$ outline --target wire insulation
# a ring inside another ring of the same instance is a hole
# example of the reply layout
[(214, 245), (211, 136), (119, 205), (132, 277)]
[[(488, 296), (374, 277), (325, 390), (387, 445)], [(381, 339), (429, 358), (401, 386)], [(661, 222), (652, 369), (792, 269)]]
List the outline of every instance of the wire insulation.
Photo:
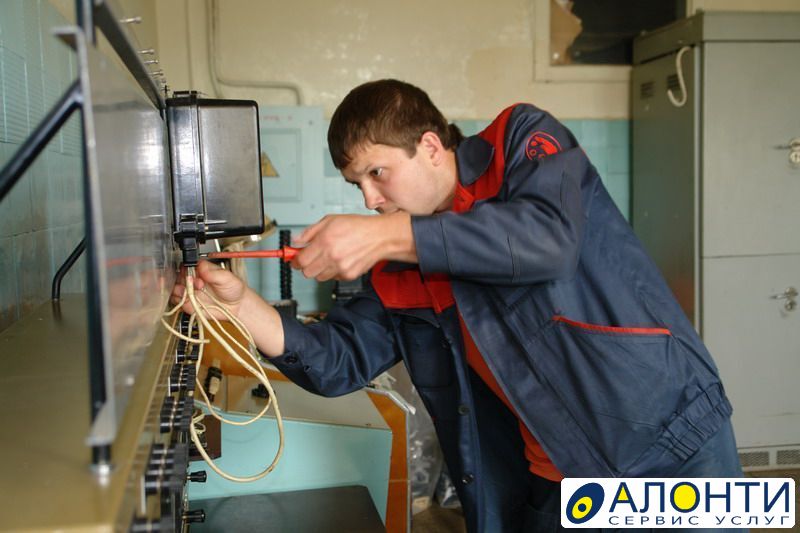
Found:
[[(188, 267), (185, 283), (186, 289), (179, 303), (163, 315), (161, 319), (165, 328), (176, 337), (189, 343), (198, 344), (198, 357), (195, 363), (196, 376), (198, 375), (202, 364), (204, 348), (211, 340), (205, 336), (207, 331), (228, 354), (259, 381), (268, 391), (267, 403), (259, 413), (244, 421), (231, 420), (220, 415), (212, 404), (198, 379), (196, 387), (210, 414), (221, 422), (236, 426), (245, 426), (262, 418), (270, 407), (274, 408), (279, 436), (278, 450), (270, 464), (260, 473), (250, 476), (238, 476), (225, 472), (214, 463), (202, 445), (200, 435), (206, 430), (202, 423), (203, 414), (193, 415), (189, 426), (191, 438), (198, 452), (209, 466), (220, 476), (231, 481), (240, 482), (251, 482), (259, 480), (274, 470), (282, 455), (284, 447), (284, 431), (283, 422), (276, 396), (265, 371), (258, 357), (258, 352), (252, 336), (242, 321), (230, 312), (225, 305), (210, 292), (203, 289), (201, 295), (211, 301), (207, 306), (194, 290), (194, 267)], [(166, 318), (179, 312), (188, 301), (194, 310), (189, 319), (188, 335), (184, 335), (169, 324)], [(246, 340), (247, 346), (243, 345), (237, 338), (223, 327), (214, 312), (218, 313), (225, 317)], [(195, 323), (197, 323), (197, 337), (190, 336)], [(194, 390), (189, 395), (194, 396)]]
[(674, 96), (672, 89), (668, 89), (667, 94), (672, 105), (679, 108), (684, 106), (688, 99), (688, 95), (684, 78), (683, 73), (682, 58), (685, 53), (692, 49), (688, 46), (683, 46), (676, 55), (676, 59), (675, 61), (677, 74), (681, 95), (680, 99)]

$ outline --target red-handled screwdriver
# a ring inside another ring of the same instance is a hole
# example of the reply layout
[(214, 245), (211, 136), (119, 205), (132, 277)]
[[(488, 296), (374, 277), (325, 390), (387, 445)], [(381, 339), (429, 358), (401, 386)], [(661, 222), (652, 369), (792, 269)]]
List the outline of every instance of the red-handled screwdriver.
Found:
[(239, 252), (211, 252), (207, 254), (200, 255), (211, 259), (247, 258), (280, 258), (285, 262), (291, 261), (298, 253), (300, 249), (292, 247), (286, 246), (280, 249), (272, 250), (238, 251)]

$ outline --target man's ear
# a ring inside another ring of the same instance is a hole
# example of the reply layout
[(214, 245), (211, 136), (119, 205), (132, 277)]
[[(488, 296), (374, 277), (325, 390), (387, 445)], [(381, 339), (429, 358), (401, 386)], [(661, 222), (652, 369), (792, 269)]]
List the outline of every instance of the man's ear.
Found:
[(416, 150), (420, 151), (421, 150), (430, 160), (434, 166), (438, 166), (444, 162), (446, 149), (444, 147), (438, 135), (431, 131), (426, 131), (422, 136)]

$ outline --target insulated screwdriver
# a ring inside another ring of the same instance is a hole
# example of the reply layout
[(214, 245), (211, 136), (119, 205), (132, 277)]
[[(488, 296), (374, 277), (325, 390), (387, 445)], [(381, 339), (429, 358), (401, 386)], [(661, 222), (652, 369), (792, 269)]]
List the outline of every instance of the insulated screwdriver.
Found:
[(299, 249), (293, 247), (285, 246), (279, 249), (271, 250), (239, 251), (231, 252), (212, 252), (205, 254), (200, 255), (209, 259), (249, 258), (280, 258), (285, 262), (290, 262), (298, 253)]

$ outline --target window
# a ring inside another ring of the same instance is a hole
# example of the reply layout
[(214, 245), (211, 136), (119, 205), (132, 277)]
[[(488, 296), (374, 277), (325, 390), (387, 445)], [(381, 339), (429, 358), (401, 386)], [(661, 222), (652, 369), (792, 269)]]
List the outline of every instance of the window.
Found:
[(629, 77), (633, 38), (643, 31), (656, 29), (685, 16), (685, 0), (534, 0), (535, 76), (537, 81), (627, 81)]

